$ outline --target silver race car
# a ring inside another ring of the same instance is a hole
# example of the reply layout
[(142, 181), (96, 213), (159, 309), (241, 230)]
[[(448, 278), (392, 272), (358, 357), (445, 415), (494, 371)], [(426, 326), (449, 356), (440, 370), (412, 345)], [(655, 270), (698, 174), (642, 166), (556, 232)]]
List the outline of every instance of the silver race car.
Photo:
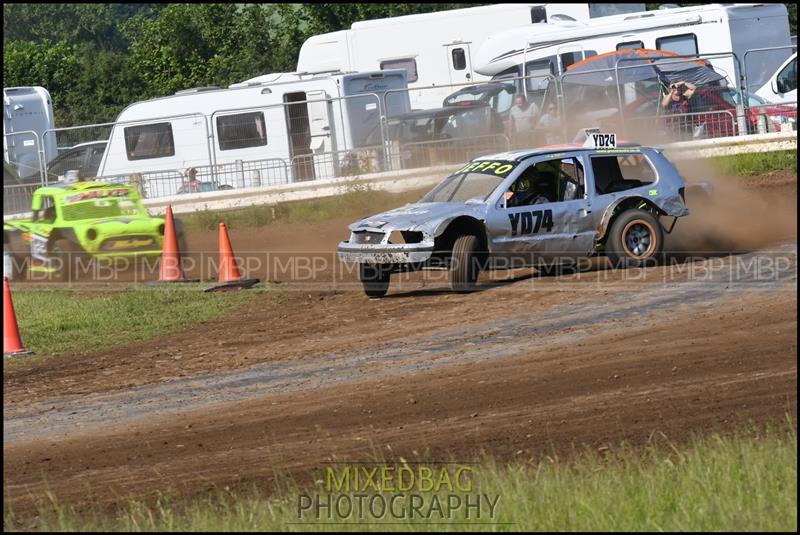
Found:
[(586, 142), (496, 154), (474, 159), (431, 190), (419, 202), (363, 219), (350, 225), (350, 240), (339, 243), (338, 252), (341, 261), (358, 263), (361, 282), (368, 297), (381, 297), (387, 294), (391, 273), (423, 269), (449, 269), (453, 291), (473, 290), (480, 270), (529, 266), (550, 268), (598, 254), (606, 254), (616, 266), (641, 266), (656, 262), (663, 249), (664, 232), (670, 233), (678, 218), (689, 214), (684, 200), (685, 182), (660, 149), (631, 144), (616, 144), (616, 136), (586, 130)]

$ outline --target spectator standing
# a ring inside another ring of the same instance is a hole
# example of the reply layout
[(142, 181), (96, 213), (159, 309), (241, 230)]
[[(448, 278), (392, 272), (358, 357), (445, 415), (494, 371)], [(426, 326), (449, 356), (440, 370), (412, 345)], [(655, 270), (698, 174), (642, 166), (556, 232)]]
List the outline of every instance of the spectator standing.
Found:
[(514, 148), (532, 147), (534, 144), (533, 136), (535, 129), (539, 110), (535, 103), (528, 103), (526, 97), (522, 94), (517, 94), (515, 100), (515, 105), (511, 108), (507, 125), (507, 134)]

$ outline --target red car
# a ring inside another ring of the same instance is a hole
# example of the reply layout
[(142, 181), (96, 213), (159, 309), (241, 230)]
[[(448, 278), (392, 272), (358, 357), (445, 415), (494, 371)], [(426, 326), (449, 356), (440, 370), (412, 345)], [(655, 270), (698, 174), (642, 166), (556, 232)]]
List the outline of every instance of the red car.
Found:
[[(662, 95), (655, 93), (643, 96), (624, 107), (625, 118), (635, 121), (639, 118), (663, 117), (664, 126), (677, 131), (687, 137), (723, 137), (738, 135), (736, 103), (739, 97), (734, 89), (727, 87), (698, 87), (690, 100), (691, 114), (683, 116), (672, 116), (660, 107)], [(763, 128), (769, 131), (779, 131), (782, 124), (796, 124), (796, 108), (780, 104), (770, 104), (753, 94), (746, 94), (748, 102), (744, 112), (747, 123), (747, 133), (757, 133), (759, 120), (763, 116)]]

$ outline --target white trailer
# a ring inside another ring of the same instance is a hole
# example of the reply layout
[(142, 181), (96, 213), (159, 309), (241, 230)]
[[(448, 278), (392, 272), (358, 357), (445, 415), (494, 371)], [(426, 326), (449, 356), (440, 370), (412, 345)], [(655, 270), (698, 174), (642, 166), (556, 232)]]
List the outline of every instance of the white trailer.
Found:
[(39, 159), (39, 152), (42, 151), (43, 163), (48, 162), (58, 154), (55, 135), (44, 136), (45, 131), (55, 128), (52, 100), (47, 89), (37, 86), (21, 87), (4, 88), (4, 160), (12, 165), (22, 178), (38, 174), (40, 170)]
[[(768, 47), (780, 47), (790, 44), (788, 14), (784, 4), (709, 4), (700, 6), (662, 9), (641, 13), (605, 16), (587, 22), (563, 21), (535, 24), (498, 33), (489, 38), (475, 54), (476, 71), (493, 79), (527, 76), (559, 75), (570, 65), (591, 56), (616, 50), (644, 48), (671, 51), (681, 55), (734, 53), (740, 62), (744, 61), (746, 50)], [(757, 55), (757, 64), (746, 65), (749, 85), (759, 87), (792, 52), (786, 48)], [(716, 70), (727, 75), (731, 83), (739, 86), (744, 73), (737, 70), (736, 62), (731, 58), (708, 59)]]
[[(370, 131), (380, 123), (382, 93), (389, 89), (406, 88), (405, 71), (396, 69), (389, 71), (310, 76), (291, 73), (278, 73), (257, 78), (226, 88), (198, 88), (179, 92), (174, 95), (135, 103), (122, 111), (115, 122), (97, 176), (109, 177), (202, 167), (220, 169), (229, 164), (271, 159), (288, 162), (292, 175), (286, 180), (307, 180), (319, 175), (334, 176), (337, 170), (329, 167), (338, 165), (337, 152), (362, 148)], [(408, 100), (392, 99), (394, 108), (388, 114), (409, 112)], [(292, 166), (293, 158), (307, 157), (305, 166)]]
[(314, 73), (344, 71), (366, 71), (402, 68), (407, 71), (412, 109), (420, 109), (440, 107), (444, 98), (455, 90), (450, 88), (419, 90), (424, 87), (476, 82), (488, 79), (475, 71), (472, 55), (492, 34), (512, 28), (531, 27), (532, 23), (556, 19), (583, 20), (610, 13), (644, 11), (645, 4), (500, 4), (357, 22), (350, 29), (314, 36), (305, 41), (299, 53), (297, 72)]

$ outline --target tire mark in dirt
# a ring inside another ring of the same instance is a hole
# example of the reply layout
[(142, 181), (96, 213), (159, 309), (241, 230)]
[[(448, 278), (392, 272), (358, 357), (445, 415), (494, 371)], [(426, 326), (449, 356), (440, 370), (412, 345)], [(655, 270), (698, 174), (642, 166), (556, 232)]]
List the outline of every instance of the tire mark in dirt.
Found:
[(306, 358), (292, 362), (269, 362), (222, 374), (204, 375), (99, 394), (65, 397), (4, 409), (4, 445), (52, 435), (64, 435), (90, 431), (111, 421), (122, 423), (221, 404), (304, 390), (310, 390), (368, 378), (384, 378), (448, 365), (495, 360), (517, 355), (530, 349), (531, 339), (541, 348), (567, 342), (576, 343), (589, 338), (599, 330), (625, 330), (627, 320), (635, 318), (637, 326), (658, 321), (666, 314), (681, 314), (699, 306), (715, 307), (723, 302), (741, 298), (742, 292), (784, 292), (796, 286), (796, 247), (795, 243), (782, 245), (771, 253), (762, 252), (706, 260), (707, 264), (716, 263), (717, 276), (704, 280), (689, 280), (686, 273), (664, 285), (643, 285), (648, 293), (631, 297), (631, 284), (621, 285), (628, 291), (607, 296), (602, 302), (558, 305), (535, 317), (506, 318), (438, 332), (435, 336), (423, 336), (409, 341), (395, 342), (370, 351), (352, 351)]

